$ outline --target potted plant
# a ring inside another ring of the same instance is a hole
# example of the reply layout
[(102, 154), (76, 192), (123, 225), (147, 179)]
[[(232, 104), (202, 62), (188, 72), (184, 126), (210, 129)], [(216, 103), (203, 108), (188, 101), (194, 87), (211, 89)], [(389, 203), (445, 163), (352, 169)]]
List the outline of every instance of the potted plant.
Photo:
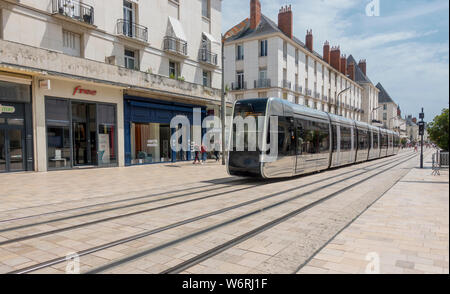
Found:
[(91, 20), (92, 18), (91, 14), (87, 14), (87, 13), (83, 15), (83, 19), (85, 23), (87, 23), (91, 24)]
[(175, 79), (175, 75), (172, 73), (170, 73), (169, 78), (171, 79)]

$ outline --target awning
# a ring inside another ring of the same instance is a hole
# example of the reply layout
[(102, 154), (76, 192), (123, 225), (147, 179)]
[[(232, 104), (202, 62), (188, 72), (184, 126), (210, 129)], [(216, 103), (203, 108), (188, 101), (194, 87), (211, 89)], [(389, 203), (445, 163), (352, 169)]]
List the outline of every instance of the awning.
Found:
[(203, 35), (212, 43), (219, 44), (221, 43), (217, 41), (211, 34), (204, 32), (203, 33)]
[(174, 18), (169, 16), (169, 23), (173, 31), (173, 32), (177, 38), (183, 40), (183, 41), (187, 41), (183, 28), (181, 24), (178, 20)]

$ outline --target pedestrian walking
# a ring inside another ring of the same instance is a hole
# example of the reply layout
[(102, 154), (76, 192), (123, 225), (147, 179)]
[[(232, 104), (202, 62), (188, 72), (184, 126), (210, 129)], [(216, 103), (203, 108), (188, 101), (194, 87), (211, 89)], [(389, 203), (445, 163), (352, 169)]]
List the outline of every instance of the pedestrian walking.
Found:
[(206, 152), (207, 152), (205, 147), (202, 143), (201, 148), (201, 158), (202, 156), (201, 160), (202, 160), (201, 164), (205, 164), (204, 163), (206, 160)]
[(198, 145), (194, 145), (194, 160), (193, 164), (196, 164), (196, 162), (201, 163), (199, 157), (199, 150)]

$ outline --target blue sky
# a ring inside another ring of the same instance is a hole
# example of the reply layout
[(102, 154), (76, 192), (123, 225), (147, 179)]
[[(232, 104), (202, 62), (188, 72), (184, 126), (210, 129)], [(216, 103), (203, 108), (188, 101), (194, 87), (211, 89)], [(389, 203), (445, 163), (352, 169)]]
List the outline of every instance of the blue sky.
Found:
[[(312, 29), (314, 37), (314, 49), (321, 54), (324, 41), (328, 40), (332, 46), (339, 45), (343, 54), (352, 54), (356, 60), (365, 58), (367, 62), (367, 74), (374, 84), (380, 82), (402, 110), (402, 115), (411, 114), (417, 117), (421, 107), (425, 108), (426, 121), (431, 121), (443, 108), (448, 107), (449, 93), (449, 0), (378, 0), (380, 5), (379, 16), (366, 16), (366, 6), (372, 0), (261, 0), (262, 12), (276, 22), (279, 8), (283, 5), (291, 4), (294, 15), (294, 35), (303, 41), (307, 29)], [(222, 26), (224, 32), (247, 17), (249, 17), (249, 0), (222, 0), (223, 21)]]

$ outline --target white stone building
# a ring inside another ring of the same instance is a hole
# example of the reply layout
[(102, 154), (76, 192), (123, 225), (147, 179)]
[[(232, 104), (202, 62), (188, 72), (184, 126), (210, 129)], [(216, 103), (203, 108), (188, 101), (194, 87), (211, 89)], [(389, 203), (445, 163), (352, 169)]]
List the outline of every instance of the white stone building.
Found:
[[(293, 102), (361, 121), (363, 117), (363, 109), (364, 87), (355, 80), (356, 63), (347, 63), (347, 58), (342, 56), (338, 47), (330, 48), (328, 41), (324, 46), (324, 58), (313, 49), (313, 32), (308, 30), (305, 44), (292, 35), (293, 21), (291, 7), (281, 7), (277, 24), (261, 13), (261, 6), (258, 0), (250, 0), (250, 17), (229, 30), (225, 35), (224, 55), (225, 59), (225, 87), (234, 99), (262, 97), (279, 97)], [(374, 89), (372, 95), (377, 94)]]
[[(162, 0), (154, 1), (132, 0), (0, 0), (0, 104), (8, 106), (14, 113), (0, 115), (0, 150), (4, 150), (0, 156), (0, 172), (22, 170), (45, 170), (84, 167), (117, 166), (189, 159), (190, 152), (172, 152), (168, 149), (170, 133), (174, 131), (169, 125), (170, 118), (178, 114), (184, 114), (192, 120), (193, 108), (200, 108), (203, 116), (219, 109), (221, 93), (221, 0)], [(9, 120), (6, 115), (25, 121), (15, 134), (5, 130)], [(12, 150), (7, 144), (17, 146)]]

